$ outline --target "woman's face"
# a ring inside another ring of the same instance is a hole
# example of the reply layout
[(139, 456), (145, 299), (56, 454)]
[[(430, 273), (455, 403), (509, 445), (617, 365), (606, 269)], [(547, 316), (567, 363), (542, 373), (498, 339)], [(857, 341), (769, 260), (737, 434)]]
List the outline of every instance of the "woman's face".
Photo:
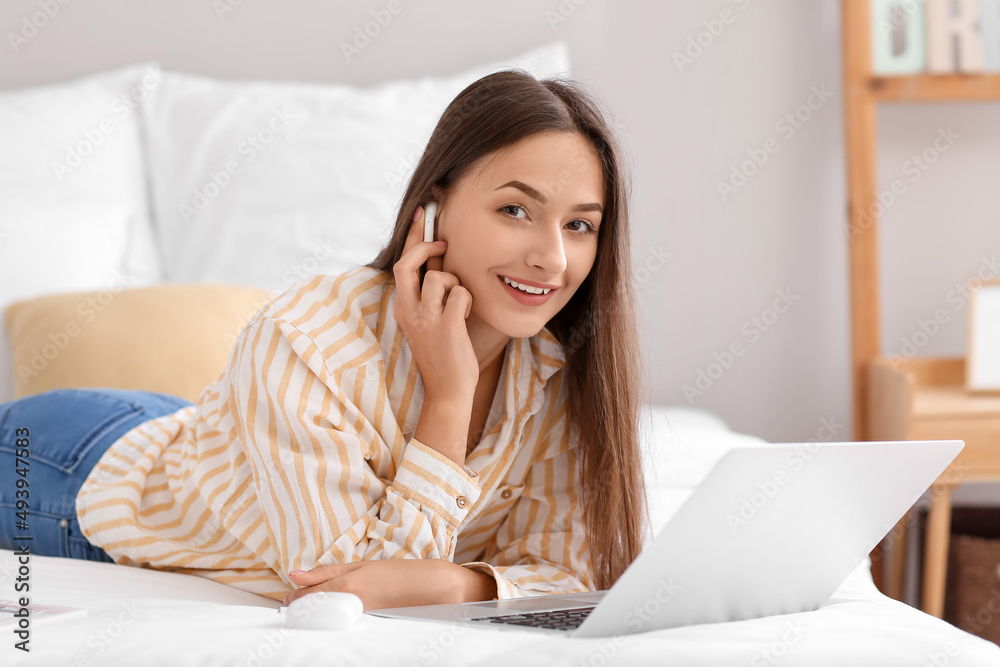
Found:
[[(455, 274), (474, 299), (470, 319), (477, 317), (498, 332), (511, 337), (533, 337), (564, 307), (590, 272), (597, 254), (597, 231), (601, 223), (604, 204), (604, 184), (601, 163), (592, 143), (579, 133), (547, 132), (533, 135), (513, 145), (509, 151), (489, 156), (470, 168), (439, 203), (437, 239), (449, 242), (443, 258), (443, 271)], [(526, 294), (505, 283), (504, 277), (522, 284), (552, 288), (546, 296)]]

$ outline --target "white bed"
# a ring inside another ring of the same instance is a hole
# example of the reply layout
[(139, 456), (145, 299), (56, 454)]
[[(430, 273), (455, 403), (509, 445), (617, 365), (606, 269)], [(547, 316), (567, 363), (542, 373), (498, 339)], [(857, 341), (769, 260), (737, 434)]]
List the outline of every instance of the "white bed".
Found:
[[(824, 667), (828, 665), (981, 667), (1000, 665), (1000, 647), (880, 594), (873, 585), (867, 563), (863, 563), (818, 611), (735, 622), (699, 625), (607, 639), (574, 639), (519, 632), (365, 616), (348, 631), (291, 630), (280, 623), (274, 601), (193, 576), (70, 559), (36, 557), (31, 559), (32, 602), (87, 607), (88, 615), (41, 621), (32, 627), (30, 656), (14, 650), (9, 632), (0, 653), (2, 665), (108, 665), (134, 666), (285, 665), (516, 665), (520, 667), (566, 665), (676, 665), (718, 667), (727, 665)], [(734, 433), (713, 415), (696, 409), (655, 407), (645, 423), (644, 442), (647, 448), (647, 479), (655, 526), (662, 526), (725, 451), (761, 440)], [(0, 590), (9, 589), (17, 570), (12, 552), (0, 551)]]
[[(121, 289), (165, 284), (223, 282), (277, 292), (305, 273), (335, 273), (373, 258), (385, 239), (408, 174), (443, 107), (468, 83), (499, 67), (520, 66), (541, 77), (568, 70), (566, 46), (558, 42), (511, 61), (486, 65), (449, 78), (401, 81), (366, 89), (298, 83), (229, 82), (160, 71), (153, 62), (48, 87), (0, 93), (0, 258), (0, 310), (15, 301), (80, 290), (103, 290), (114, 305), (125, 302)], [(14, 649), (14, 635), (4, 628), (0, 665), (89, 665), (407, 665), (683, 665), (1000, 665), (1000, 648), (880, 594), (873, 585), (864, 562), (820, 610), (810, 613), (661, 631), (611, 640), (587, 640), (366, 617), (351, 631), (336, 633), (281, 629), (273, 602), (198, 577), (70, 559), (31, 557), (31, 603), (84, 607), (86, 616), (39, 618), (32, 627), (30, 655)], [(721, 420), (702, 410), (655, 406), (644, 424), (652, 526), (661, 527), (726, 450), (761, 440), (732, 432)], [(49, 337), (23, 342), (19, 363), (3, 334), (0, 339), (0, 403), (13, 397), (12, 375), (23, 361), (44, 376), (75, 354), (106, 316), (74, 322), (85, 331), (64, 345)], [(13, 597), (18, 568), (12, 553), (0, 551), (0, 599)], [(247, 136), (268, 136), (266, 146), (251, 156), (238, 148)], [(219, 174), (233, 159), (240, 172), (228, 179)], [(238, 318), (228, 326), (233, 336), (243, 324)], [(54, 175), (53, 162), (71, 167)], [(101, 142), (87, 149), (88, 136)]]

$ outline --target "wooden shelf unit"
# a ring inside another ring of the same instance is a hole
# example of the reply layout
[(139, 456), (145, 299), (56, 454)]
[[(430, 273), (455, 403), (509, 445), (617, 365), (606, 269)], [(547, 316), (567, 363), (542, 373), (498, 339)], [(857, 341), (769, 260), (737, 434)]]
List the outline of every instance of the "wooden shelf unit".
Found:
[[(858, 440), (923, 438), (935, 433), (933, 439), (966, 439), (966, 449), (933, 487), (931, 514), (929, 518), (921, 609), (938, 617), (942, 616), (950, 518), (950, 491), (955, 486), (954, 471), (960, 460), (969, 466), (960, 481), (1000, 481), (1000, 409), (963, 393), (964, 379), (955, 374), (965, 369), (961, 359), (908, 360), (906, 367), (886, 370), (881, 354), (878, 254), (878, 218), (873, 214), (877, 200), (877, 104), (962, 101), (1000, 101), (1000, 74), (879, 76), (872, 74), (870, 0), (842, 0), (842, 52), (847, 176), (854, 438)], [(901, 548), (892, 549), (895, 578), (886, 583), (881, 568), (872, 567), (876, 585), (892, 597), (902, 598)], [(934, 421), (933, 410), (951, 410), (953, 418)], [(889, 538), (873, 551), (873, 564), (879, 563)], [(894, 537), (905, 531), (904, 519), (892, 533)], [(885, 433), (907, 434), (899, 438), (884, 438)], [(881, 406), (890, 412), (876, 416)], [(905, 540), (891, 540), (900, 548)], [(902, 397), (881, 392), (903, 392)], [(985, 414), (975, 412), (986, 405)]]
[(1000, 100), (1000, 75), (993, 74), (983, 75), (925, 75), (903, 76), (871, 76), (869, 80), (870, 95), (880, 102), (935, 102), (958, 101), (991, 101)]
[[(965, 442), (964, 449), (932, 486), (923, 569), (923, 609), (940, 617), (943, 610), (947, 567), (952, 489), (962, 483), (1000, 481), (1000, 395), (969, 395), (964, 387), (965, 359), (952, 357), (933, 357), (894, 360), (879, 356), (869, 365), (869, 434), (873, 440), (926, 440), (959, 439)], [(893, 549), (894, 576), (886, 589), (899, 599), (903, 586), (905, 550)], [(898, 524), (893, 534), (894, 544), (905, 544), (907, 532), (914, 516), (909, 515)]]

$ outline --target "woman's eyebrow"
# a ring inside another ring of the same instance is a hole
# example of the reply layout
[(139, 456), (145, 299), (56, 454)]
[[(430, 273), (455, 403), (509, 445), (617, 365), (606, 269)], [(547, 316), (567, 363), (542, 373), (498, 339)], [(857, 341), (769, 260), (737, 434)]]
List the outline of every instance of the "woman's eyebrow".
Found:
[[(520, 190), (545, 206), (548, 202), (547, 198), (541, 192), (530, 186), (520, 181), (514, 180), (497, 187), (495, 191), (507, 187), (513, 187)], [(595, 211), (603, 214), (603, 209), (601, 205), (597, 203), (590, 203), (586, 204), (579, 204), (573, 207), (573, 212), (582, 212)]]

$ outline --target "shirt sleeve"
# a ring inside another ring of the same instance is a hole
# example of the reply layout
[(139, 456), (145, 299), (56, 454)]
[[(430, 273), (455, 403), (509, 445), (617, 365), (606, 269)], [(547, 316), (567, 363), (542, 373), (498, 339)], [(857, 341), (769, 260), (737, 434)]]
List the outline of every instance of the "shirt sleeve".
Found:
[(252, 472), (253, 492), (261, 508), (270, 545), (257, 551), (286, 582), (289, 569), (309, 569), (317, 565), (392, 558), (452, 558), (458, 529), (481, 492), (477, 474), (413, 438), (407, 444), (391, 479), (380, 479), (368, 461), (385, 455), (386, 447), (374, 424), (392, 418), (380, 363), (360, 364), (330, 373), (316, 342), (289, 322), (266, 316), (248, 324), (231, 363), (230, 402), (236, 433)]
[(589, 568), (589, 554), (583, 517), (583, 508), (578, 495), (578, 449), (569, 447), (569, 438), (564, 429), (555, 439), (556, 455), (541, 458), (532, 464), (525, 480), (525, 489), (497, 531), (499, 550), (485, 561), (463, 562), (462, 566), (490, 574), (495, 579), (499, 600), (535, 595), (594, 591)]

